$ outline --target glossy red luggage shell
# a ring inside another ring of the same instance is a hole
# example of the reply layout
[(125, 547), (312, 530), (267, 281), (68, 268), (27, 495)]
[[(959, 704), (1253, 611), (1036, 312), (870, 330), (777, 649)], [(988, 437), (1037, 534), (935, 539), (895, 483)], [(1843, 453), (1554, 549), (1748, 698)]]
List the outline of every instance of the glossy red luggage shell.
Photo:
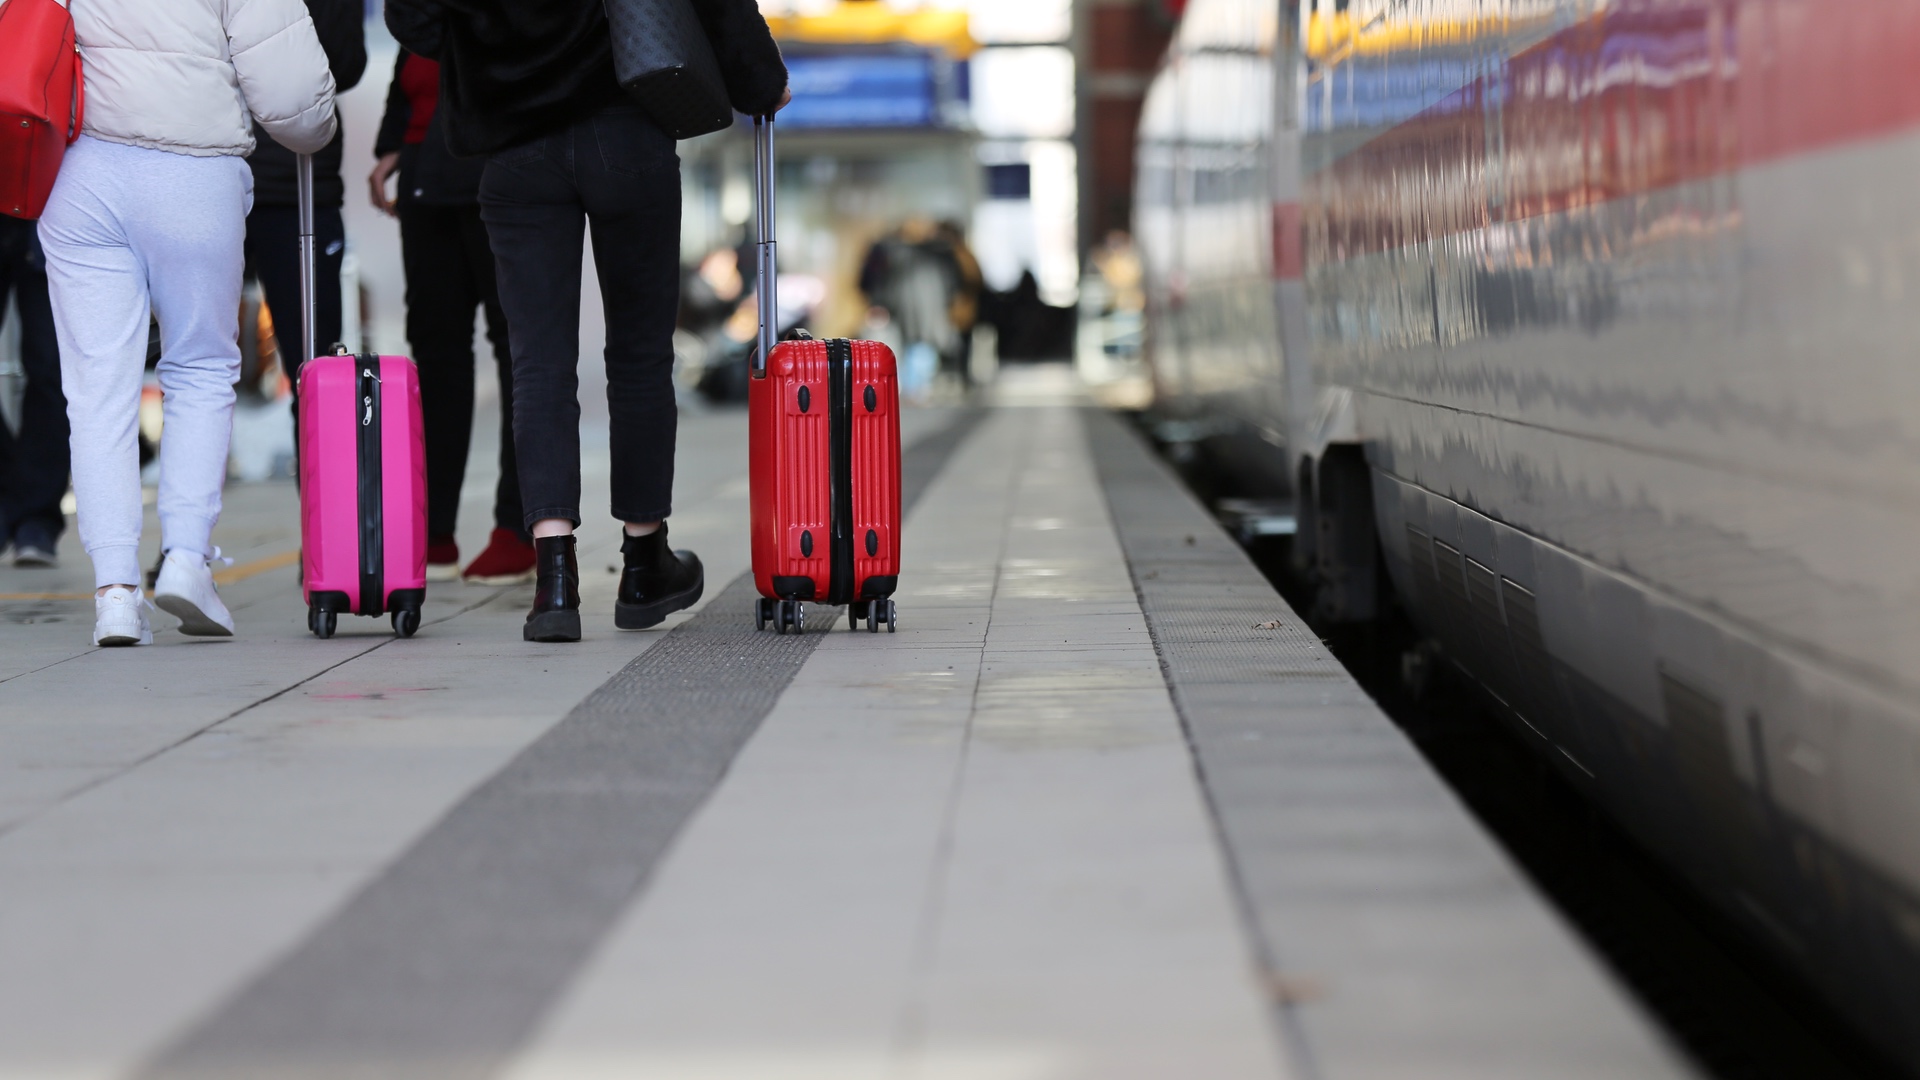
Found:
[[(766, 598), (827, 601), (836, 595), (832, 578), (831, 387), (829, 344), (823, 340), (782, 341), (770, 354), (766, 377), (749, 380), (749, 425), (752, 562), (757, 590)], [(878, 342), (852, 341), (850, 346), (850, 468), (853, 581), (841, 595), (852, 601), (890, 596), (900, 568), (900, 453), (896, 361), (890, 349)], [(867, 389), (873, 390), (873, 409), (866, 408)]]
[[(869, 582), (876, 578), (897, 578), (900, 571), (901, 483), (901, 451), (896, 361), (890, 347), (874, 341), (851, 341), (852, 409), (851, 469), (855, 576), (852, 593), (857, 599), (865, 596)], [(865, 388), (874, 389), (874, 409), (865, 406)], [(878, 595), (890, 595), (895, 587), (890, 584)]]

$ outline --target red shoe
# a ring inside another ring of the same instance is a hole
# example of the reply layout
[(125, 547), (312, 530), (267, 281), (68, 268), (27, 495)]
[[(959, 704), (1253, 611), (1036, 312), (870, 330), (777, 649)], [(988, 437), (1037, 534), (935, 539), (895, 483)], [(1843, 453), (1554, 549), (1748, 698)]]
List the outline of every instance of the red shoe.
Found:
[(430, 582), (449, 582), (459, 580), (459, 551), (453, 536), (434, 536), (429, 538), (427, 554), (426, 580)]
[(492, 532), (487, 546), (467, 567), (461, 576), (467, 583), (477, 585), (510, 585), (534, 581), (536, 554), (534, 545), (511, 530), (495, 528)]

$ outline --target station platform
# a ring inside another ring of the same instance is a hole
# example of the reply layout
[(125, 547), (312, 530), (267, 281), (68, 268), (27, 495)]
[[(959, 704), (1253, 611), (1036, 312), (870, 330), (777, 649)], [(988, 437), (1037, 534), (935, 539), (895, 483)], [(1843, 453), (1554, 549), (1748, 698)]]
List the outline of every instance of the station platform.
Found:
[[(617, 527), (591, 519), (581, 535), (587, 638), (574, 646), (520, 641), (530, 588), (432, 587), (420, 635), (396, 641), (384, 620), (345, 619), (331, 641), (309, 636), (293, 567), (298, 522), (290, 483), (233, 484), (217, 541), (236, 562), (221, 574), (240, 634), (218, 642), (159, 632), (152, 648), (92, 650), (87, 562), (69, 533), (58, 571), (0, 569), (0, 1077), (404, 1077), (1043, 1080), (1138, 1078), (1638, 1078), (1690, 1075), (1687, 1066), (1208, 515), (1121, 419), (1090, 406), (1062, 368), (1010, 369), (977, 405), (908, 410), (904, 555), (898, 634), (852, 632), (834, 609), (810, 606), (806, 634), (756, 633), (751, 620), (744, 415), (683, 416), (672, 537), (706, 561), (707, 599), (653, 632), (613, 630)], [(488, 521), (489, 453), (481, 445), (468, 481), (462, 548), (476, 551)], [(590, 503), (605, 486), (604, 456), (586, 470)]]

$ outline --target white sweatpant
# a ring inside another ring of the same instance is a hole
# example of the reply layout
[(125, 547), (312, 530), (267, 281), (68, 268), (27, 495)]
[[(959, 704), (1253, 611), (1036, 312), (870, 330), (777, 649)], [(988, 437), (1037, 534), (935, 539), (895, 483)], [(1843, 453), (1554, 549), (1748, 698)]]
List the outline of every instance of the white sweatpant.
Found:
[(196, 157), (82, 137), (68, 150), (40, 224), (71, 430), (72, 468), (80, 537), (94, 564), (96, 586), (140, 582), (137, 551), (143, 526), (136, 429), (151, 313), (160, 325), (164, 430), (161, 448), (158, 508), (163, 548), (211, 554), (211, 530), (220, 513), (240, 358), (237, 339), (246, 216), (252, 203), (252, 177), (245, 160), (233, 156)]

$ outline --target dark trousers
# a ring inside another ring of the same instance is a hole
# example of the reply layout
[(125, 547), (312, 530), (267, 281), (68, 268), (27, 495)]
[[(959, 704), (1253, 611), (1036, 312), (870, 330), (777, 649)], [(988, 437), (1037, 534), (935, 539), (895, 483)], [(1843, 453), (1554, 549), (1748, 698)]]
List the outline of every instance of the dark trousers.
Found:
[[(256, 205), (246, 220), (245, 259), (259, 281), (271, 312), (283, 368), (296, 383), (299, 365), (304, 362), (302, 333), (306, 313), (300, 301), (299, 231), (297, 206)], [(316, 208), (314, 225), (316, 248), (316, 323), (315, 347), (317, 354), (327, 355), (341, 338), (342, 316), (340, 278), (344, 252), (344, 231), (340, 208)]]
[(678, 302), (680, 185), (674, 142), (635, 107), (616, 106), (531, 143), (494, 154), (486, 165), (479, 198), (497, 266), (499, 290), (510, 328), (514, 375), (514, 430), (526, 523), (555, 517), (580, 522), (578, 362), (583, 241), (590, 228), (607, 329), (605, 360), (611, 433), (611, 513), (618, 520), (638, 522), (661, 520), (670, 514), (677, 413), (672, 386), (672, 336)]
[(427, 527), (430, 538), (453, 535), (470, 448), (475, 397), (474, 310), (482, 307), (499, 377), (501, 395), (500, 472), (494, 498), (494, 526), (524, 535), (513, 435), (512, 361), (505, 315), (500, 305), (487, 233), (476, 205), (435, 205), (407, 202), (398, 209), (406, 285), (407, 333), (420, 379), (427, 467)]
[(65, 527), (60, 505), (69, 480), (69, 428), (60, 375), (58, 346), (50, 305), (44, 258), (37, 239), (35, 222), (0, 215), (0, 314), (10, 292), (15, 300), (21, 327), (21, 356), (26, 378), (18, 432), (0, 421), (0, 545), (22, 531), (36, 532), (35, 541), (55, 542)]

